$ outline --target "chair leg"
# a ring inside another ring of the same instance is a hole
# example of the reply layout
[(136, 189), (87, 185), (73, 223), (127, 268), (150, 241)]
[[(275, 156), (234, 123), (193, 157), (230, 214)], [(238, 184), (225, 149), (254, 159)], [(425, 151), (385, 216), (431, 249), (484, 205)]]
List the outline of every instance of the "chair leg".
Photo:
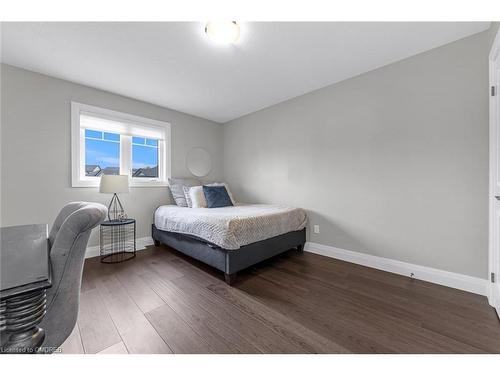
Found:
[(225, 277), (225, 281), (228, 285), (232, 285), (236, 280), (237, 276), (237, 273), (229, 274), (225, 273), (224, 275)]

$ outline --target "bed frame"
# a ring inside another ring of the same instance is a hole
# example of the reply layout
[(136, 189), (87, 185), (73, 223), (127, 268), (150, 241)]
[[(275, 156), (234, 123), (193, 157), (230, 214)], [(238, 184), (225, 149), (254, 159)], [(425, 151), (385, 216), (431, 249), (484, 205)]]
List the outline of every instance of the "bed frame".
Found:
[(160, 230), (152, 223), (152, 236), (155, 246), (159, 246), (164, 244), (191, 257), (196, 259), (224, 272), (226, 283), (230, 285), (235, 281), (237, 272), (256, 264), (264, 260), (280, 254), (293, 248), (297, 248), (299, 252), (302, 252), (306, 241), (306, 229), (291, 232), (264, 240), (246, 245), (237, 250), (230, 250), (224, 249), (193, 236)]

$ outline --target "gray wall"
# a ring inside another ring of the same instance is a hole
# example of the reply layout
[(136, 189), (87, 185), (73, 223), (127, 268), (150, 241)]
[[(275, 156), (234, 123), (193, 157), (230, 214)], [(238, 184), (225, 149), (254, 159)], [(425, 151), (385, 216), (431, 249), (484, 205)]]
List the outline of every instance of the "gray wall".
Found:
[[(1, 69), (2, 86), (1, 90), (2, 120), (1, 129), (1, 221), (3, 226), (31, 223), (52, 223), (60, 208), (67, 202), (75, 200), (94, 201), (107, 204), (111, 196), (98, 193), (98, 188), (71, 188), (70, 139), (70, 104), (72, 100), (150, 118), (170, 122), (172, 126), (172, 174), (177, 177), (190, 175), (185, 166), (186, 153), (193, 147), (201, 146), (207, 149), (213, 157), (213, 170), (206, 180), (220, 180), (222, 176), (222, 126), (216, 123), (128, 98), (2, 64)], [(138, 219), (137, 237), (149, 236), (154, 207), (170, 202), (167, 187), (158, 188), (132, 188), (130, 194), (122, 194), (120, 198), (129, 216)], [(98, 241), (95, 230), (89, 245), (96, 245)]]
[[(487, 274), (488, 116), (488, 63), (489, 35), (487, 31), (444, 46), (237, 119), (224, 125), (224, 174), (238, 200), (252, 202), (275, 202), (299, 206), (308, 210), (310, 216), (309, 241), (484, 278)], [(320, 235), (311, 232), (312, 224), (320, 224)]]
[(492, 22), (490, 27), (488, 31), (487, 32), (489, 35), (489, 46), (491, 49), (491, 45), (492, 46), (498, 30), (500, 26), (500, 22)]

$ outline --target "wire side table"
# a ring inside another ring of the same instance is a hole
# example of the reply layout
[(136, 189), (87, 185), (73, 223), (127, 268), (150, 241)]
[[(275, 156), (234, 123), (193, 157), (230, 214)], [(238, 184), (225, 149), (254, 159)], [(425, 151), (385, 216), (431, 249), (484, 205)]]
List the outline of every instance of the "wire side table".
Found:
[(104, 221), (100, 226), (100, 253), (101, 257), (100, 261), (103, 263), (120, 263), (131, 259), (136, 256), (136, 223), (135, 219), (126, 219), (124, 220), (116, 220)]

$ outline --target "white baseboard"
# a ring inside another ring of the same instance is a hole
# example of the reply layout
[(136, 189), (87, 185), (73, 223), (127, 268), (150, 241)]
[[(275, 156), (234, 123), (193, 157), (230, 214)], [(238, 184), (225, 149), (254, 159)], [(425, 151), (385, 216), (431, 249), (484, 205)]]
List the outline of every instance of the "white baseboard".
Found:
[(488, 295), (488, 280), (451, 272), (432, 268), (376, 256), (366, 254), (343, 249), (312, 242), (306, 242), (304, 250), (313, 253), (381, 270), (410, 277), (421, 280), (486, 296)]
[(500, 284), (498, 283), (489, 283), (490, 287), (489, 291), (488, 300), (490, 305), (495, 308), (497, 314), (500, 320)]
[[(141, 238), (137, 238), (136, 241), (136, 251), (144, 250), (147, 246), (153, 245), (153, 239), (150, 237), (143, 237)], [(100, 247), (98, 246), (89, 246), (91, 247), (87, 247), (85, 258), (89, 258), (99, 256), (100, 254)]]

